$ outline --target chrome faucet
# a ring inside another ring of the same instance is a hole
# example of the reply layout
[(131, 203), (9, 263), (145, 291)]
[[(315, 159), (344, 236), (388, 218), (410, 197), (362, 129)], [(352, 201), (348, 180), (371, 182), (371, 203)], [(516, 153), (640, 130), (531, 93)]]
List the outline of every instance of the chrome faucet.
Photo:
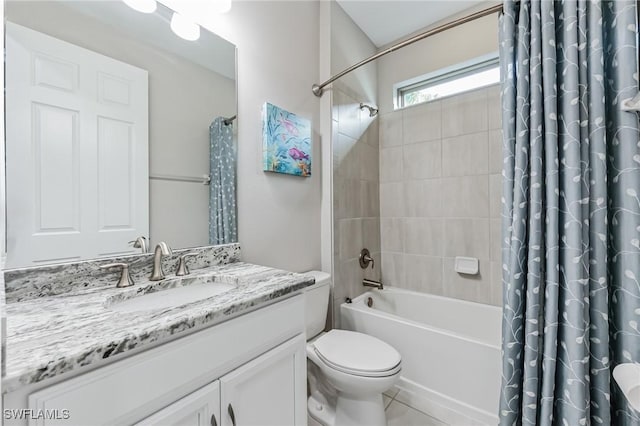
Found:
[(365, 278), (362, 283), (364, 285), (363, 286), (376, 288), (380, 290), (383, 290), (383, 285), (381, 282)]
[(165, 276), (162, 267), (162, 257), (171, 255), (172, 251), (166, 243), (161, 241), (157, 244), (154, 252), (153, 261), (153, 269), (151, 274), (148, 280), (155, 281), (159, 281), (165, 278)]

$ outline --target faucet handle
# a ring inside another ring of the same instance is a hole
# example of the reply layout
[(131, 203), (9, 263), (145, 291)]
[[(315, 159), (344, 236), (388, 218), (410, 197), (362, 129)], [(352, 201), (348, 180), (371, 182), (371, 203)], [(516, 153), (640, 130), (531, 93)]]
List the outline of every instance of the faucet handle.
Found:
[(176, 276), (180, 276), (189, 275), (190, 273), (189, 269), (188, 268), (186, 258), (195, 256), (199, 253), (193, 252), (189, 252), (191, 253), (186, 253), (179, 256), (179, 260), (178, 267), (175, 274)]
[(367, 248), (363, 248), (359, 256), (359, 262), (360, 266), (362, 269), (366, 269), (369, 265), (371, 262), (371, 267), (373, 270), (375, 263), (374, 259), (370, 256), (370, 252)]
[(144, 236), (139, 236), (134, 240), (130, 241), (127, 243), (133, 247), (134, 248), (140, 248), (142, 253), (147, 253), (148, 251), (148, 247), (147, 238)]
[(123, 262), (121, 263), (112, 263), (99, 266), (101, 270), (102, 269), (107, 269), (111, 268), (120, 267), (121, 269), (121, 275), (116, 287), (122, 288), (134, 285), (134, 282), (130, 275), (129, 270), (129, 264)]

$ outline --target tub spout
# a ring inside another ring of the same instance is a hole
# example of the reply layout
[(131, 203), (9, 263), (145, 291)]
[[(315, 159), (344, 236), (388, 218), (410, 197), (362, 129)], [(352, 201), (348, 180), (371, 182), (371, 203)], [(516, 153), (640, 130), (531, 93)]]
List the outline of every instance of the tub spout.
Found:
[(381, 290), (383, 289), (383, 285), (381, 282), (364, 278), (362, 284), (364, 285), (363, 286), (376, 288)]

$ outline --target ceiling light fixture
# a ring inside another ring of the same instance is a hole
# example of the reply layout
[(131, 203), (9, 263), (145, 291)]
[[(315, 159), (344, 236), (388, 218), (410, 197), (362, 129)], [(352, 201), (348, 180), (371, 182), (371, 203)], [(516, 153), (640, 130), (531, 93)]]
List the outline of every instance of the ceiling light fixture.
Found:
[(155, 12), (157, 8), (157, 4), (156, 0), (123, 0), (123, 2), (133, 9), (143, 13), (151, 13)]
[(200, 26), (191, 21), (180, 14), (176, 12), (174, 12), (172, 17), (170, 26), (174, 33), (180, 37), (186, 40), (193, 41), (197, 40), (200, 36)]

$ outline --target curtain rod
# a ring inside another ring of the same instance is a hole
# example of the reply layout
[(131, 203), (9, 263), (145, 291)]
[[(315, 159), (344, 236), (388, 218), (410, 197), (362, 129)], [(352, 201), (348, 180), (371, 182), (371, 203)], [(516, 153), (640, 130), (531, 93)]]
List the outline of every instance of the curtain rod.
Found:
[(407, 46), (426, 38), (439, 33), (482, 17), (490, 15), (498, 12), (502, 12), (502, 4), (500, 4), (471, 14), (439, 26), (414, 36), (404, 41), (400, 42), (365, 59), (353, 65), (332, 77), (321, 84), (314, 84), (312, 87), (312, 93), (318, 97), (322, 96), (324, 87), (325, 87), (338, 79), (368, 63), (381, 57), (387, 54)]

